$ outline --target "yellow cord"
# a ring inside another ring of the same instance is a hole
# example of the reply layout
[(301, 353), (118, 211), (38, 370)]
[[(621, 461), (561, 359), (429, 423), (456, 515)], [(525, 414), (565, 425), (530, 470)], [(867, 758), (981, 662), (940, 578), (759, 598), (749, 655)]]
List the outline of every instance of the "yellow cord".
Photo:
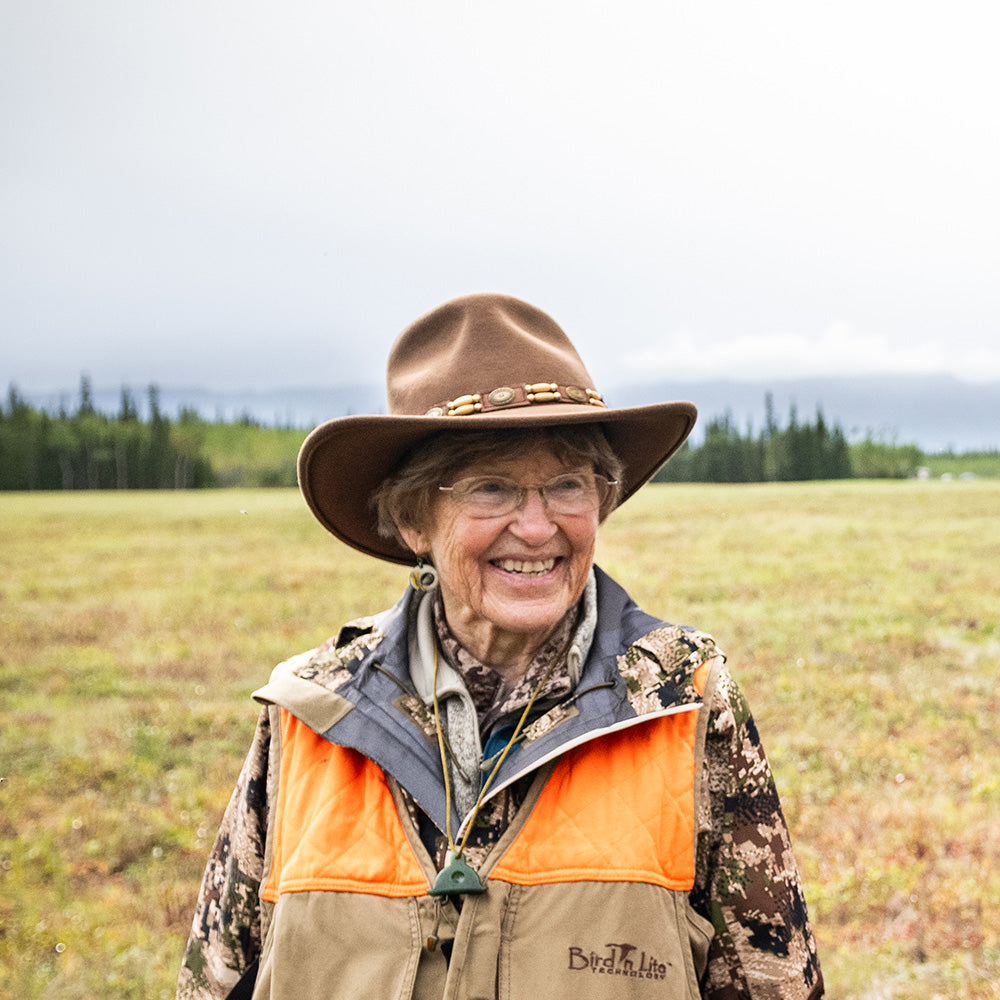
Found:
[(524, 709), (511, 737), (482, 786), (469, 819), (461, 844), (456, 846), (452, 836), (451, 819), (451, 789), (443, 729), (441, 724), (438, 697), (438, 648), (435, 642), (434, 647), (433, 687), (433, 702), (435, 725), (442, 767), (446, 801), (446, 836), (449, 850), (454, 858), (462, 856), (479, 812), (495, 777), (519, 737), (537, 698), (561, 657), (554, 658), (534, 689)]

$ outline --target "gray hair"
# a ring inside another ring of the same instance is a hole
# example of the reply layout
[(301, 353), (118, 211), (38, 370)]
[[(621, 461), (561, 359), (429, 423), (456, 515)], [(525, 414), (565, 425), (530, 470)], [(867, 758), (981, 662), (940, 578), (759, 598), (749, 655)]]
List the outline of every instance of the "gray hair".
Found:
[(441, 433), (421, 442), (395, 471), (373, 494), (371, 505), (376, 515), (379, 535), (405, 544), (398, 530), (399, 526), (423, 530), (429, 527), (433, 502), (438, 496), (437, 487), (447, 483), (456, 475), (474, 464), (496, 459), (498, 455), (517, 457), (539, 448), (549, 449), (555, 457), (568, 466), (588, 466), (609, 480), (616, 481), (600, 511), (601, 521), (616, 507), (620, 495), (623, 467), (598, 424), (550, 426), (531, 429), (508, 429), (473, 431), (460, 434)]

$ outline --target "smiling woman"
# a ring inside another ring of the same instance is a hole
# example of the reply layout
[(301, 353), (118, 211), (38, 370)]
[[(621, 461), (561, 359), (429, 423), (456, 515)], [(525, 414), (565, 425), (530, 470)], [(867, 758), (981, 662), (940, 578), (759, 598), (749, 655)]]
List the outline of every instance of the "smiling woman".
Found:
[(339, 418), (313, 430), (299, 454), (299, 484), (316, 517), (334, 536), (377, 558), (412, 566), (411, 585), (393, 608), (349, 623), (323, 645), (280, 664), (256, 697), (263, 707), (252, 747), (208, 865), (179, 984), (178, 997), (547, 997), (559, 1000), (623, 997), (818, 998), (823, 983), (786, 826), (752, 717), (711, 636), (647, 615), (593, 562), (599, 526), (683, 444), (696, 415), (689, 402), (609, 409), (562, 329), (537, 308), (504, 295), (473, 295), (447, 303), (414, 322), (397, 339), (388, 364), (389, 415)]
[[(569, 514), (553, 512), (542, 491), (525, 490), (525, 499), (508, 512), (484, 516), (477, 511), (497, 500), (454, 492), (434, 505), (429, 523), (422, 527), (399, 526), (408, 547), (437, 568), (445, 618), (463, 648), (505, 677), (516, 678), (527, 670), (535, 654), (564, 615), (580, 598), (593, 561), (598, 523), (597, 488), (591, 487), (591, 502)], [(546, 482), (568, 471), (549, 450), (536, 450), (516, 459), (498, 460), (493, 468), (511, 478), (516, 496), (524, 483)], [(465, 470), (474, 478), (486, 470), (473, 466)], [(496, 485), (496, 479), (481, 479), (483, 484)]]

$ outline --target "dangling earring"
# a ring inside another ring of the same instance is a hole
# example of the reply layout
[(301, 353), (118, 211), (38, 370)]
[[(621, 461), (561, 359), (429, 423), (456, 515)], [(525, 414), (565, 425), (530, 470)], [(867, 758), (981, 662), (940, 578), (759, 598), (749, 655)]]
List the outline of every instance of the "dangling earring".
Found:
[(438, 576), (435, 569), (431, 563), (424, 562), (422, 557), (410, 574), (410, 583), (413, 588), (419, 591), (427, 591), (433, 589), (437, 584), (438, 580)]

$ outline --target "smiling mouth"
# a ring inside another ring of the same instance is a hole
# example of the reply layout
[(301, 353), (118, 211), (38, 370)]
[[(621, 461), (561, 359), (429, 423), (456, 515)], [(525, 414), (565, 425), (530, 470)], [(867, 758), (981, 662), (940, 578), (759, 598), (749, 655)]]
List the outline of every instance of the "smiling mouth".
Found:
[(557, 561), (554, 557), (546, 560), (536, 561), (526, 561), (510, 559), (495, 560), (493, 564), (504, 571), (510, 573), (527, 576), (539, 576), (547, 574), (555, 567)]

